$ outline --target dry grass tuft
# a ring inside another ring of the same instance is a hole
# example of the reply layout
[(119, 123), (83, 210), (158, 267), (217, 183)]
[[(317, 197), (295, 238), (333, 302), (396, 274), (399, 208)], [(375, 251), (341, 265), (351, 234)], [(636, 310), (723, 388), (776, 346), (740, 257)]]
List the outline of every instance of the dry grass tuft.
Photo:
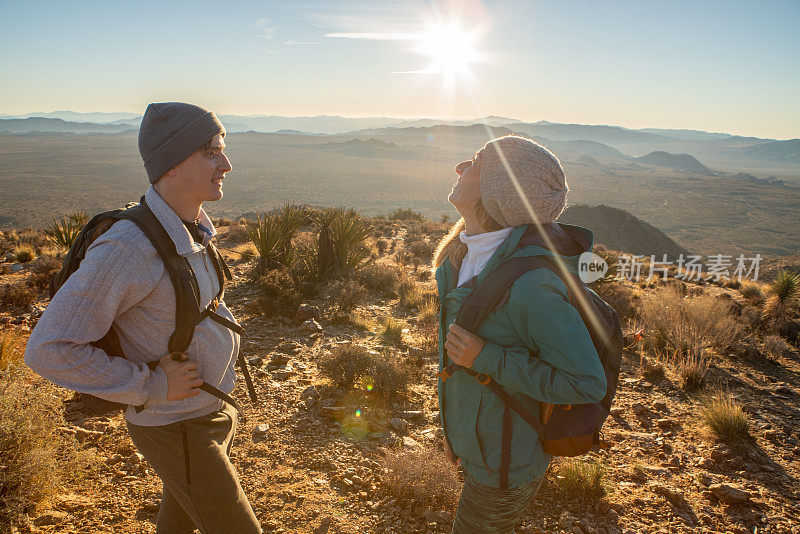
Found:
[(403, 504), (418, 504), (427, 507), (441, 507), (447, 509), (455, 508), (460, 492), (461, 486), (454, 464), (449, 460), (446, 452), (432, 446), (417, 450), (400, 450), (387, 452), (383, 479), (388, 490)]
[(391, 317), (387, 317), (383, 324), (384, 329), (381, 334), (382, 341), (388, 345), (395, 346), (401, 345), (403, 341), (403, 332), (404, 324), (401, 322)]
[(51, 280), (60, 270), (62, 266), (62, 262), (58, 259), (54, 257), (45, 255), (38, 258), (30, 264), (30, 274), (28, 282), (39, 290), (43, 290), (49, 286)]
[(365, 286), (370, 289), (378, 292), (385, 297), (389, 298), (393, 298), (397, 296), (397, 287), (400, 281), (400, 277), (396, 268), (390, 265), (379, 263), (374, 263), (362, 268), (358, 273), (358, 280)]
[(405, 278), (397, 285), (397, 291), (399, 298), (399, 305), (408, 309), (414, 309), (421, 305), (424, 299), (422, 292), (417, 282), (410, 278)]
[(598, 461), (566, 460), (559, 465), (555, 480), (557, 492), (566, 500), (580, 498), (599, 499), (607, 493), (604, 482), (605, 472), (605, 466)]
[(760, 305), (764, 300), (764, 294), (761, 287), (758, 283), (746, 280), (743, 280), (739, 288), (741, 295), (752, 305)]
[(748, 418), (740, 403), (728, 391), (719, 391), (712, 394), (708, 394), (700, 399), (700, 413), (703, 421), (719, 440), (731, 444), (736, 444), (751, 439), (749, 431)]

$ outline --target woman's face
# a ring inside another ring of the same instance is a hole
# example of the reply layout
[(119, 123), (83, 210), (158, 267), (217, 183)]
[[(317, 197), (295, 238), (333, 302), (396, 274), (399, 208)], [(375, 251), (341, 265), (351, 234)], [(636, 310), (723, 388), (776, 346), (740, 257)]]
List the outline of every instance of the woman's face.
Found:
[(480, 156), (476, 155), (472, 160), (459, 163), (455, 168), (458, 178), (448, 198), (449, 202), (454, 205), (461, 215), (470, 214), (474, 211), (474, 207), (481, 198), (480, 181)]

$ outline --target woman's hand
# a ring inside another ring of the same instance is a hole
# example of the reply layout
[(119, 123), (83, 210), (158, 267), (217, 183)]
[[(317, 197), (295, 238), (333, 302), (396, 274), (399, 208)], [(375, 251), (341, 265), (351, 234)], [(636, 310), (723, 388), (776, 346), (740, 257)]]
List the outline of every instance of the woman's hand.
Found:
[(450, 324), (444, 347), (448, 355), (453, 362), (469, 369), (486, 344), (485, 340), (473, 334), (456, 324)]

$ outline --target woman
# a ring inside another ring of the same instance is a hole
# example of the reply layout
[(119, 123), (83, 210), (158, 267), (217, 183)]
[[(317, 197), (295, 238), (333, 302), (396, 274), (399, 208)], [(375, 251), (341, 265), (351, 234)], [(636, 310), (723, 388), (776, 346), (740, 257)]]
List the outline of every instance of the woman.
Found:
[[(589, 334), (577, 310), (569, 303), (567, 288), (559, 276), (546, 268), (526, 272), (513, 284), (506, 302), (489, 314), (475, 335), (454, 324), (462, 302), (500, 263), (513, 257), (558, 254), (568, 270), (576, 271), (579, 254), (591, 249), (592, 233), (586, 228), (552, 223), (564, 210), (568, 188), (559, 160), (545, 148), (523, 137), (507, 136), (489, 141), (472, 160), (456, 165), (457, 180), (448, 199), (462, 216), (438, 247), (434, 261), (440, 298), (440, 372), (452, 363), (489, 375), (533, 414), (540, 414), (540, 403), (567, 404), (599, 402), (606, 392), (606, 378)], [(501, 399), (467, 372), (457, 372), (439, 383), (440, 412), (448, 449), (464, 468), (465, 478), (452, 533), (510, 533), (539, 488), (550, 461), (534, 429), (515, 412), (511, 412), (510, 460), (503, 466), (501, 446), (505, 406)], [(529, 243), (544, 232), (552, 244), (547, 248)]]

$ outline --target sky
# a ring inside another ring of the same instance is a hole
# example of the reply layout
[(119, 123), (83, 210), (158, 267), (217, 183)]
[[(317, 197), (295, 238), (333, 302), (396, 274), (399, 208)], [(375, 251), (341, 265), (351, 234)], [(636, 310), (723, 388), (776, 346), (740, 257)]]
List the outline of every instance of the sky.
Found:
[(3, 23), (0, 35), (0, 113), (17, 114), (58, 110), (143, 112), (148, 102), (180, 100), (200, 104), (220, 114), (310, 116), (317, 115), (469, 118), (494, 114), (529, 121), (691, 129), (784, 139), (800, 137), (800, 57), (797, 30), (800, 20), (800, 1), (538, 1), (534, 0), (350, 1), (82, 1), (0, 0)]

